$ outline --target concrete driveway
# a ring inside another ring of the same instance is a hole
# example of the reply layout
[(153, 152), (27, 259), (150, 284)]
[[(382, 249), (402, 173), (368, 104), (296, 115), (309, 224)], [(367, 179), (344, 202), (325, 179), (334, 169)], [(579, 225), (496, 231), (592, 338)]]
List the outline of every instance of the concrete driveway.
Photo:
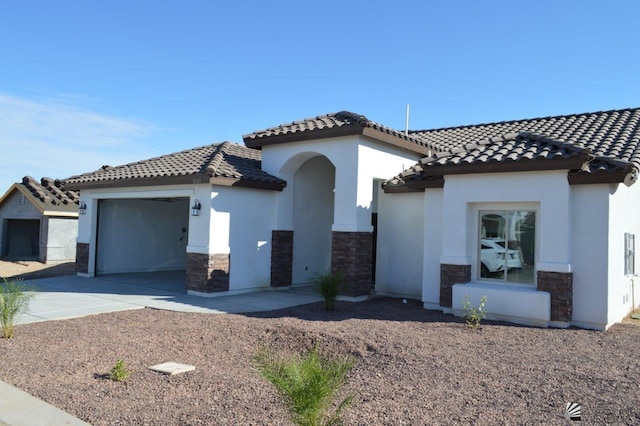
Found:
[(38, 291), (29, 306), (29, 311), (18, 319), (17, 324), (23, 324), (49, 320), (72, 318), (101, 313), (143, 308), (147, 307), (151, 308), (185, 312), (218, 314), (223, 313), (245, 313), (275, 310), (324, 300), (313, 287), (295, 287), (290, 289), (257, 291), (240, 294), (208, 298), (188, 295), (184, 292), (184, 271), (173, 272), (116, 274), (89, 278), (77, 276), (61, 276), (28, 281), (24, 283), (34, 286)]

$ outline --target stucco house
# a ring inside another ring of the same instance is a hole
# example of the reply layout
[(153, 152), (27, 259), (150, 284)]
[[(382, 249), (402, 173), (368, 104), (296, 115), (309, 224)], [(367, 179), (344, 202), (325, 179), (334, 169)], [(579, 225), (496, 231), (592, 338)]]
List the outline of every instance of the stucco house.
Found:
[(631, 312), (635, 272), (635, 235), (640, 232), (640, 185), (635, 184), (640, 166), (640, 108), (427, 130), (401, 132), (373, 122), (361, 115), (345, 111), (289, 123), (243, 136), (245, 146), (225, 142), (72, 177), (65, 181), (66, 188), (80, 191), (88, 212), (79, 221), (77, 269), (87, 275), (133, 271), (185, 269), (187, 292), (207, 296), (309, 283), (315, 274), (333, 270), (343, 275), (345, 299), (364, 300), (372, 292), (422, 300), (424, 307), (460, 315), (465, 296), (475, 303), (486, 294), (489, 317), (538, 326), (607, 328)]
[(39, 182), (29, 176), (25, 176), (20, 183), (14, 183), (0, 199), (0, 234), (2, 238), (0, 248), (0, 256), (22, 260), (38, 260), (45, 263), (73, 262), (76, 256), (77, 225), (79, 197), (77, 193), (63, 188), (60, 181), (44, 177)]

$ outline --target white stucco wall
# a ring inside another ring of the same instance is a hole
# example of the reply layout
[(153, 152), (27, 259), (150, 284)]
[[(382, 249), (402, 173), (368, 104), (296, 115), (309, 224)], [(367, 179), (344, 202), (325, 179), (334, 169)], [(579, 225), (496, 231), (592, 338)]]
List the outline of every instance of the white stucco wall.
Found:
[[(471, 276), (474, 292), (482, 293), (483, 289), (494, 294), (494, 300), (488, 299), (486, 306), (487, 311), (495, 317), (508, 319), (513, 314), (507, 306), (525, 303), (527, 292), (535, 292), (535, 282), (531, 284), (491, 283), (479, 281), (478, 226), (479, 211), (509, 209), (536, 210), (536, 271), (572, 272), (571, 212), (570, 189), (565, 171), (549, 171), (545, 172), (534, 172), (457, 175), (445, 176), (443, 203), (442, 255), (439, 262), (443, 264), (471, 265)], [(549, 312), (540, 294), (538, 306), (530, 315), (533, 323), (539, 325), (541, 319), (548, 318)], [(453, 310), (459, 309), (465, 292), (463, 286), (453, 286)], [(528, 291), (513, 291), (514, 286), (522, 288)], [(517, 322), (527, 322), (525, 317)], [(506, 291), (500, 292), (500, 285)]]
[(424, 194), (424, 244), (422, 300), (425, 308), (432, 309), (437, 309), (439, 306), (440, 282), (440, 261), (442, 254), (443, 232), (443, 202), (444, 188), (427, 188)]
[[(400, 173), (417, 162), (421, 156), (415, 154), (411, 154), (391, 146), (363, 138), (359, 138), (358, 155), (357, 198), (356, 202), (357, 208), (357, 222), (370, 230), (371, 216), (374, 194), (372, 190), (372, 183), (376, 180), (384, 181)], [(379, 187), (377, 186), (374, 191), (378, 191)]]
[[(209, 249), (211, 253), (231, 253), (230, 260), (230, 276), (229, 291), (241, 291), (250, 289), (265, 288), (270, 285), (271, 235), (277, 192), (236, 187), (212, 186), (211, 190), (210, 201), (212, 237), (212, 244)], [(193, 217), (192, 224), (206, 217)], [(207, 210), (206, 202), (203, 202), (203, 210)]]
[[(478, 174), (446, 176), (443, 203), (443, 250), (441, 263), (450, 264), (477, 264), (478, 211), (493, 209), (537, 209), (537, 254), (536, 261), (537, 270), (556, 272), (571, 272), (570, 203), (570, 187), (568, 183), (566, 171), (550, 171), (548, 172)], [(472, 279), (477, 277), (477, 268), (472, 268)]]
[(416, 163), (421, 156), (359, 136), (346, 137), (288, 143), (262, 147), (262, 169), (285, 180), (289, 183), (278, 199), (276, 223), (274, 229), (293, 230), (293, 196), (294, 192), (293, 175), (300, 166), (308, 159), (318, 155), (324, 156), (335, 166), (335, 194), (333, 231), (354, 232), (372, 232), (370, 215), (373, 198), (372, 183), (374, 179), (387, 179)]
[(425, 221), (424, 210), (424, 192), (399, 194), (380, 194), (378, 202), (378, 236), (375, 289), (378, 294), (407, 297), (420, 300), (422, 296), (423, 255), (424, 251), (423, 240), (423, 229)]
[[(636, 242), (636, 253), (640, 247), (640, 184), (636, 183), (630, 187), (620, 184), (610, 186), (610, 206), (608, 242), (608, 257), (609, 261), (608, 284), (607, 324), (611, 325), (625, 317), (632, 309), (632, 287), (631, 280), (634, 279), (636, 285), (635, 302), (638, 306), (640, 295), (640, 278), (624, 275), (624, 232), (635, 234)], [(636, 274), (640, 274), (638, 267), (638, 254), (636, 254)]]
[(604, 329), (607, 322), (608, 277), (609, 227), (609, 185), (575, 185), (571, 187), (571, 200), (572, 210), (571, 233), (573, 244), (573, 302), (572, 323), (584, 328)]

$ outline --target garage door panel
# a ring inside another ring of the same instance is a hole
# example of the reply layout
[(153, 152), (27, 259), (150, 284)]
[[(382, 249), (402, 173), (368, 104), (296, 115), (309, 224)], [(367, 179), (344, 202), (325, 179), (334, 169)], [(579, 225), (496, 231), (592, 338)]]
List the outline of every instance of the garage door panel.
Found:
[(7, 221), (7, 240), (6, 247), (8, 256), (14, 258), (29, 258), (38, 257), (39, 253), (40, 220), (34, 220), (11, 219)]
[(186, 265), (186, 249), (189, 205), (187, 199), (162, 200), (136, 199), (134, 200), (102, 200), (100, 205), (97, 261), (97, 273), (109, 273), (155, 271), (184, 269)]

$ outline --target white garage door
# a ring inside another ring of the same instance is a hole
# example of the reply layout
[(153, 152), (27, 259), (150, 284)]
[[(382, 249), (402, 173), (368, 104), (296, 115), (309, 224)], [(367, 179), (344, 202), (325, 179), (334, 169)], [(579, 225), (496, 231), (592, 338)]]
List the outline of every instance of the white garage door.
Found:
[(186, 268), (186, 248), (188, 236), (189, 208), (188, 199), (173, 198), (169, 199), (109, 199), (100, 201), (98, 220), (97, 263), (97, 274), (132, 272), (180, 270)]

